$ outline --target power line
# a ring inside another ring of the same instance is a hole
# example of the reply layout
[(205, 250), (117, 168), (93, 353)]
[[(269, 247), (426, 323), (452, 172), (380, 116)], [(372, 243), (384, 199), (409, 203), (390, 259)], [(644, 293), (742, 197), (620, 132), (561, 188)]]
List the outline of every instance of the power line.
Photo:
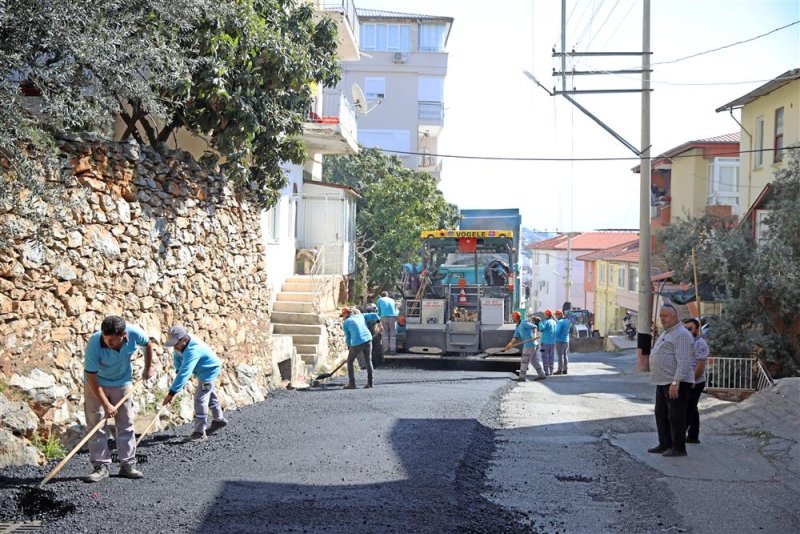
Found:
[[(392, 154), (409, 155), (424, 155), (436, 157), (455, 159), (499, 161), (547, 161), (551, 162), (610, 161), (641, 161), (640, 156), (618, 157), (592, 157), (580, 158), (570, 157), (566, 158), (523, 156), (489, 156), (454, 154), (433, 154), (414, 151), (406, 151), (386, 149), (375, 147), (385, 153)], [(763, 148), (765, 149), (742, 150), (732, 151), (716, 154), (717, 157), (734, 157), (742, 154), (762, 152), (770, 152), (774, 150), (773, 148)], [(670, 159), (677, 159), (695, 157), (695, 155), (676, 155), (669, 158), (662, 156), (651, 156), (649, 160)], [(798, 146), (788, 146), (781, 149), (787, 151), (800, 147)]]
[(725, 49), (741, 44), (747, 43), (764, 37), (779, 31), (790, 27), (799, 24), (800, 20), (798, 20), (783, 26), (779, 27), (751, 38), (739, 41), (726, 45), (712, 49), (671, 60), (651, 63), (651, 65), (656, 65), (671, 64), (687, 60), (693, 58)]
[(589, 49), (594, 41), (595, 40), (618, 6), (621, 0), (616, 0), (615, 4), (614, 4), (597, 30), (588, 42), (587, 41), (586, 49)]
[[(721, 82), (674, 82), (662, 80), (650, 80), (652, 83), (677, 86), (715, 86), (738, 85), (757, 83), (764, 83), (772, 81), (776, 81), (793, 80), (799, 78), (795, 75), (790, 76), (756, 80), (745, 80)], [(640, 81), (639, 77), (622, 74), (602, 69), (593, 65), (586, 63), (587, 67), (598, 72), (631, 80)]]

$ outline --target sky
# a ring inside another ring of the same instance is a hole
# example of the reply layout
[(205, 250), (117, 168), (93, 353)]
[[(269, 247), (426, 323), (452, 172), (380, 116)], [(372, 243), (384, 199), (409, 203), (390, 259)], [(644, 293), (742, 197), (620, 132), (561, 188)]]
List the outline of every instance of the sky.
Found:
[[(639, 163), (637, 156), (562, 97), (551, 97), (523, 74), (527, 69), (548, 89), (561, 82), (552, 76), (552, 68), (560, 68), (560, 59), (551, 57), (553, 46), (560, 48), (561, 0), (356, 0), (357, 7), (449, 16), (455, 18), (447, 45), (449, 61), (445, 87), (445, 122), (439, 145), (439, 154), (503, 157), (589, 158), (598, 157), (633, 158), (625, 161), (585, 162), (500, 161), (444, 158), (440, 187), (447, 200), (463, 208), (520, 208), (525, 226), (541, 230), (582, 231), (605, 228), (639, 228), (639, 176), (630, 170)], [(800, 67), (800, 23), (757, 40), (676, 63), (657, 64), (755, 37), (800, 19), (800, 0), (651, 0), (652, 97), (651, 120), (652, 155), (656, 155), (685, 142), (740, 131), (728, 112), (718, 113), (714, 110), (790, 69)], [(567, 0), (567, 50), (592, 51), (640, 51), (642, 47), (642, 0)], [(635, 94), (579, 95), (574, 98), (633, 145), (641, 146), (641, 95)], [(568, 80), (578, 89), (641, 88), (639, 75), (579, 76)], [(566, 70), (604, 70), (640, 68), (641, 58), (591, 58), (569, 61)]]

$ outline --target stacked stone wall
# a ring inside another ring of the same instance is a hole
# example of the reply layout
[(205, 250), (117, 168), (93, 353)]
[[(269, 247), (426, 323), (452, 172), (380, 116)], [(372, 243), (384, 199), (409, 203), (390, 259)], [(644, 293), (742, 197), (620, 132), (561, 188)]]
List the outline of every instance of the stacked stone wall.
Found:
[[(131, 143), (63, 143), (65, 167), (76, 177), (62, 205), (47, 208), (61, 211), (66, 217), (53, 217), (49, 231), (36, 236), (33, 226), (6, 213), (0, 223), (16, 225), (16, 241), (0, 251), (0, 392), (14, 401), (25, 401), (38, 418), (38, 434), (53, 434), (68, 444), (83, 432), (83, 353), (88, 337), (98, 329), (104, 316), (114, 313), (141, 327), (155, 340), (154, 376), (136, 395), (139, 410), (150, 411), (168, 388), (174, 375), (171, 353), (161, 345), (171, 324), (179, 323), (212, 346), (225, 362), (220, 382), (223, 402), (228, 408), (263, 400), (270, 386), (274, 367), (271, 358), (269, 315), (270, 302), (259, 223), (259, 209), (233, 190), (222, 176), (203, 170), (186, 152), (165, 150), (160, 152)], [(192, 416), (191, 397), (174, 407), (173, 419), (186, 420)], [(134, 361), (134, 378), (142, 377), (143, 357)], [(19, 438), (32, 433), (9, 429)], [(182, 395), (191, 395), (192, 385)]]

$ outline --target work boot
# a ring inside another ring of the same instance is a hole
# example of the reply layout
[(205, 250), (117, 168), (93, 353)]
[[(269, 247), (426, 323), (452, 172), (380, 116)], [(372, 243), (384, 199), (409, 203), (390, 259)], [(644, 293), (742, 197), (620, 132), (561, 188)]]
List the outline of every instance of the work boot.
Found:
[(140, 479), (144, 477), (143, 473), (137, 469), (131, 464), (121, 466), (118, 475), (118, 477), (133, 479)]
[(527, 378), (524, 376), (520, 376), (515, 379), (514, 380), (518, 382), (527, 382)]
[(212, 434), (217, 431), (227, 426), (228, 422), (226, 419), (222, 418), (223, 419), (213, 420), (207, 431), (206, 430), (207, 434)]
[(109, 477), (109, 472), (108, 468), (104, 465), (98, 465), (93, 467), (93, 472), (89, 475), (83, 478), (83, 481), (87, 483), (95, 483)]
[(687, 456), (687, 452), (685, 450), (683, 451), (679, 451), (671, 448), (663, 452), (662, 456), (667, 457), (680, 457)]
[(535, 381), (539, 381), (544, 380), (547, 378), (545, 375), (537, 375), (534, 379)]
[(553, 373), (555, 375), (559, 375), (563, 374), (561, 370), (558, 370)]
[(368, 383), (363, 387), (366, 389), (373, 388), (373, 384), (374, 383), (370, 382)]
[(342, 388), (344, 389), (356, 389), (356, 387), (355, 383), (349, 383)]
[(193, 432), (191, 435), (186, 438), (186, 442), (194, 442), (207, 441), (207, 436), (205, 432)]
[(701, 441), (697, 438), (689, 438), (687, 437), (685, 441), (686, 443), (695, 444), (699, 444), (700, 442)]
[(659, 445), (660, 446), (653, 447), (648, 449), (647, 452), (649, 453), (662, 454), (670, 449), (666, 447), (663, 447)]

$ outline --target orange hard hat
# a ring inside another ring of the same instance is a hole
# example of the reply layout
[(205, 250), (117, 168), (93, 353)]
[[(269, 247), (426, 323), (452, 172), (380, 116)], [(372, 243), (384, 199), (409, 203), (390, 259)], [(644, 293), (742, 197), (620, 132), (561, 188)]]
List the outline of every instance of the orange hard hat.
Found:
[(512, 314), (512, 318), (516, 320), (521, 318), (521, 313), (518, 311), (514, 311)]
[(562, 311), (560, 310), (556, 310), (555, 313), (556, 316), (559, 317), (563, 317), (564, 315)]
[(351, 313), (351, 311), (349, 307), (343, 307), (341, 311), (340, 317), (346, 317), (350, 315)]
[(546, 309), (544, 312), (545, 315), (548, 316), (552, 317), (553, 313), (550, 309)]

